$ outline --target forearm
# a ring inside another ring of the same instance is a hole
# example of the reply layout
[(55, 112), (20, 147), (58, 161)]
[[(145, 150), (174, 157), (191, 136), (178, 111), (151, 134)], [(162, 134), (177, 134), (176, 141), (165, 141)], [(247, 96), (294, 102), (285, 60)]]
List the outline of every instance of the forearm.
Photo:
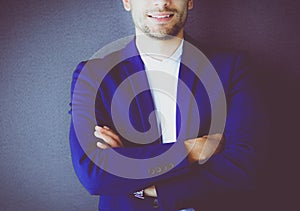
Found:
[[(70, 141), (73, 165), (77, 175), (85, 188), (92, 194), (121, 194), (119, 193), (129, 194), (147, 187), (162, 180), (184, 174), (189, 171), (189, 165), (187, 159), (183, 157), (180, 160), (176, 165), (178, 153), (174, 154), (174, 153), (167, 157), (159, 156), (152, 162), (145, 162), (141, 157), (150, 158), (165, 152), (172, 146), (170, 145), (160, 145), (162, 144), (143, 146), (144, 147), (105, 149), (106, 150), (99, 149), (96, 145), (97, 139), (93, 140), (90, 140), (90, 144), (95, 146), (89, 147), (88, 151), (83, 149), (77, 138), (73, 125), (71, 123), (70, 136)], [(135, 165), (135, 162), (126, 162), (126, 157), (138, 158), (140, 165)], [(117, 159), (122, 159), (121, 153), (124, 156), (123, 161)], [(182, 148), (182, 155), (184, 152), (184, 148)]]
[(255, 188), (255, 177), (257, 164), (255, 158), (255, 152), (253, 149), (249, 150), (243, 147), (231, 146), (220, 153), (213, 156), (203, 165), (194, 164), (191, 172), (179, 177), (164, 181), (156, 184), (156, 188), (160, 205), (167, 210), (174, 210), (183, 207), (190, 207), (194, 204), (200, 204), (208, 199), (210, 200), (222, 193), (224, 197), (230, 193), (239, 192), (241, 193), (249, 191)]

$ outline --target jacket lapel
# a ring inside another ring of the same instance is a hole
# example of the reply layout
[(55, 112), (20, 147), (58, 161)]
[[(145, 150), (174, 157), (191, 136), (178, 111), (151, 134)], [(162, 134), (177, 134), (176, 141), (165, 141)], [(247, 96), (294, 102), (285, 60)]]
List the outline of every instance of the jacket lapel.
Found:
[[(177, 106), (176, 115), (177, 137), (179, 141), (183, 141), (192, 138), (198, 137), (208, 133), (209, 128), (210, 124), (210, 105), (209, 98), (207, 94), (206, 90), (201, 81), (210, 75), (208, 72), (211, 70), (206, 66), (208, 65), (203, 65), (203, 61), (199, 61), (199, 57), (196, 57), (197, 53), (188, 44), (184, 43), (183, 52), (180, 69), (177, 96), (177, 102), (179, 106)], [(197, 75), (201, 75), (201, 80), (199, 79)], [(196, 70), (199, 74), (196, 75)]]
[[(146, 144), (161, 142), (161, 137), (160, 133), (158, 129), (157, 119), (153, 112), (155, 109), (154, 103), (150, 88), (145, 70), (145, 67), (139, 54), (135, 44), (135, 40), (132, 40), (124, 50), (126, 55), (131, 55), (124, 62), (123, 68), (124, 80), (128, 80), (130, 88), (131, 93), (127, 93), (129, 97), (133, 98), (130, 108), (129, 113), (130, 119), (133, 126), (136, 129), (140, 132), (151, 132), (148, 143), (147, 140), (141, 141), (141, 143)], [(155, 140), (152, 139), (155, 137)]]
[[(203, 65), (195, 55), (195, 52), (184, 44), (182, 59), (179, 72), (179, 78), (177, 95), (176, 126), (177, 140), (182, 141), (190, 138), (194, 138), (208, 133), (210, 122), (210, 102), (204, 86), (194, 72), (197, 71), (201, 71), (201, 80), (203, 80), (210, 75), (209, 73), (210, 69)], [(135, 39), (123, 50), (124, 55), (128, 55), (122, 65), (122, 71), (124, 75), (124, 79), (128, 80), (130, 85), (129, 89), (134, 99), (129, 113), (132, 124), (139, 132), (146, 132), (152, 129), (153, 133), (153, 137), (160, 137), (153, 143), (161, 142), (161, 134), (158, 128), (157, 119), (155, 115), (150, 115), (155, 109), (153, 98), (150, 89), (144, 65), (135, 44)], [(149, 119), (150, 116), (153, 119)], [(142, 92), (138, 90), (143, 90)]]

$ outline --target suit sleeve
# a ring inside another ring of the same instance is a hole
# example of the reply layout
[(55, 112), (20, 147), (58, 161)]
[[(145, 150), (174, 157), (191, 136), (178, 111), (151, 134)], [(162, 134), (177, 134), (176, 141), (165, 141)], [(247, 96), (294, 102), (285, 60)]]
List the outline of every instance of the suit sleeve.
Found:
[[(265, 145), (268, 123), (261, 103), (256, 91), (253, 88), (254, 85), (246, 65), (240, 57), (235, 60), (231, 73), (226, 75), (230, 75), (228, 82), (224, 82), (225, 89), (228, 89), (227, 101), (228, 107), (225, 131), (224, 130), (225, 140), (225, 145), (221, 153), (214, 155), (204, 165), (195, 164), (190, 172), (186, 174), (170, 180), (158, 183), (157, 188), (159, 203), (162, 210), (175, 210), (182, 208), (190, 207), (194, 204), (198, 205), (207, 200), (212, 200), (216, 197), (230, 195), (228, 194), (250, 191), (255, 188), (257, 173)], [(220, 73), (220, 77), (226, 78), (221, 75), (225, 73)], [(217, 200), (213, 203), (218, 203)]]
[[(173, 146), (172, 144), (164, 145), (158, 144), (154, 144), (141, 147), (135, 147), (107, 149), (103, 150), (97, 147), (96, 143), (100, 140), (93, 136), (95, 126), (97, 123), (93, 115), (96, 113), (99, 120), (105, 125), (109, 121), (104, 109), (98, 109), (95, 113), (94, 99), (98, 89), (95, 77), (93, 77), (93, 73), (81, 74), (82, 70), (91, 71), (85, 68), (85, 63), (80, 63), (74, 72), (73, 77), (71, 91), (71, 109), (69, 113), (71, 114), (70, 136), (70, 147), (72, 156), (72, 160), (75, 171), (81, 183), (91, 194), (98, 195), (130, 194), (145, 188), (162, 180), (186, 173), (189, 169), (188, 161), (184, 158), (180, 162), (174, 163), (172, 156), (167, 158), (157, 158), (154, 162), (150, 162), (146, 165), (139, 162), (133, 165), (131, 162), (125, 163), (121, 160), (122, 156), (131, 158), (142, 159), (151, 158), (163, 153)], [(179, 143), (176, 147), (184, 154), (186, 149)], [(135, 172), (136, 178), (124, 174), (131, 172)], [(145, 179), (139, 176), (144, 174)], [(103, 102), (103, 107), (105, 107), (105, 102)], [(109, 170), (117, 170), (114, 172)]]

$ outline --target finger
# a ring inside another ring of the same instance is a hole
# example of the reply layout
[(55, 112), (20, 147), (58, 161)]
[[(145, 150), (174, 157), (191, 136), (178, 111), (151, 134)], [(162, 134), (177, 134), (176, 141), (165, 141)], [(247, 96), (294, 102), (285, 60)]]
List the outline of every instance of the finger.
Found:
[(97, 144), (97, 148), (98, 147), (102, 149), (106, 149), (110, 147), (109, 146), (104, 144), (100, 142), (97, 142), (96, 146)]
[(123, 144), (118, 135), (108, 127), (106, 126), (100, 127), (102, 126), (95, 126), (95, 129), (96, 131), (109, 136), (115, 140), (116, 141), (117, 141), (120, 146), (123, 146)]
[(219, 142), (217, 147), (214, 153), (214, 154), (219, 153), (222, 149), (225, 139), (223, 134), (218, 133), (216, 134), (208, 135), (209, 139), (212, 140), (212, 139), (217, 142)]
[(196, 139), (191, 139), (184, 141), (184, 145), (188, 153), (190, 153), (194, 146), (196, 142)]
[(109, 136), (103, 133), (96, 131), (95, 130), (94, 135), (98, 138), (100, 138), (112, 147), (120, 147), (120, 144)]
[(101, 126), (96, 125), (95, 128), (95, 130), (101, 132), (101, 130), (112, 130), (106, 126), (101, 127)]
[(109, 127), (105, 126), (102, 127), (97, 125), (95, 126), (95, 130), (100, 131), (101, 129), (110, 130), (112, 131)]
[(218, 133), (214, 134), (212, 134), (206, 135), (207, 138), (221, 140), (223, 136), (222, 134)]
[(193, 138), (195, 139), (189, 139), (184, 141), (185, 144), (190, 145), (194, 145), (196, 143), (197, 139), (198, 138)]
[(119, 143), (120, 146), (123, 146), (123, 144), (118, 135), (112, 130), (108, 127), (107, 126), (99, 127), (101, 126), (96, 126), (95, 129), (96, 130), (100, 132), (109, 136)]
[(101, 132), (95, 131), (94, 132), (94, 136), (98, 137), (96, 138), (104, 139), (104, 138)]
[(216, 137), (212, 138), (209, 135), (208, 137), (199, 156), (199, 164), (203, 164), (213, 155), (217, 148), (219, 144), (220, 140), (221, 139), (214, 138)]
[(105, 143), (98, 142), (108, 147), (112, 147), (105, 141), (105, 139), (102, 134), (97, 132), (96, 130), (94, 133), (94, 134), (96, 137), (102, 140), (102, 142), (103, 142)]
[(121, 144), (121, 142), (119, 136), (115, 134), (112, 130), (108, 130), (103, 128), (99, 130), (101, 131), (100, 132), (104, 134), (109, 136), (115, 140), (120, 144)]
[(95, 128), (95, 130), (101, 132), (99, 131), (103, 128), (100, 126), (96, 125)]
[(191, 139), (184, 142), (187, 151), (189, 154), (189, 158), (190, 156), (193, 160), (198, 161), (200, 153), (202, 152), (204, 145), (206, 141), (206, 138), (201, 137), (199, 138)]
[(190, 139), (185, 141), (186, 144), (192, 145), (196, 145), (201, 144), (199, 145), (204, 145), (204, 144), (207, 139), (208, 138), (200, 137), (198, 138)]

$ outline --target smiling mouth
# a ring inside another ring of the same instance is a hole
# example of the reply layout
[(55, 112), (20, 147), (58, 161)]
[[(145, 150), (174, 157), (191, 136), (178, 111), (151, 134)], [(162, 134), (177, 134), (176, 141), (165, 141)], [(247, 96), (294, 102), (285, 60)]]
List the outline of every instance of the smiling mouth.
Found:
[(175, 15), (173, 14), (160, 14), (162, 15), (158, 14), (157, 15), (155, 14), (149, 14), (148, 16), (149, 18), (162, 19), (168, 19), (173, 17)]

